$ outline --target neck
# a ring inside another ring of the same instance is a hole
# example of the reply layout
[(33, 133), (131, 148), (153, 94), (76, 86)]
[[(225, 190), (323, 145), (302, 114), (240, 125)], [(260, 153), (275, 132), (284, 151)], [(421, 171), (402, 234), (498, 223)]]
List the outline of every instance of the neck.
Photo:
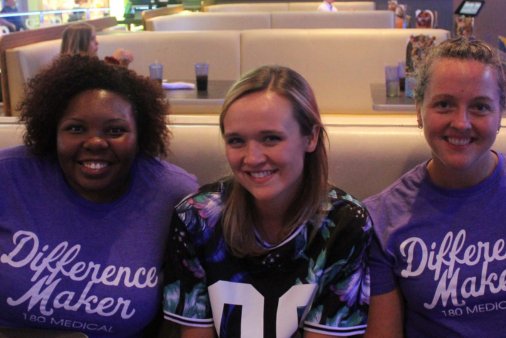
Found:
[(281, 242), (284, 238), (284, 216), (285, 212), (272, 206), (268, 206), (263, 208), (257, 205), (257, 213), (255, 221), (255, 226), (258, 232), (263, 240), (271, 244), (277, 244)]
[(432, 158), (427, 165), (427, 169), (432, 182), (436, 185), (444, 188), (453, 189), (463, 189), (471, 187), (480, 183), (492, 174), (498, 163), (498, 155), (491, 151), (484, 156), (487, 156), (484, 163), (473, 169), (465, 170), (453, 170), (444, 166), (443, 164), (437, 162)]

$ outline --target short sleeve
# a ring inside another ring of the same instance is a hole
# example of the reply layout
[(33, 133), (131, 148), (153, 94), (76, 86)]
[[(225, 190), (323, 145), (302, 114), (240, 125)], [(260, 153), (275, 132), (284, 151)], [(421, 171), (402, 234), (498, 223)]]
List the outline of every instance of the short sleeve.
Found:
[(398, 287), (397, 282), (397, 278), (394, 273), (393, 261), (388, 256), (381, 246), (378, 238), (374, 235), (369, 254), (369, 262), (371, 277), (371, 295), (374, 296), (388, 293)]
[(367, 264), (367, 253), (371, 237), (371, 221), (362, 205), (348, 205), (346, 213), (340, 212), (335, 218), (336, 228), (345, 228), (337, 232), (335, 241), (330, 241), (328, 251), (328, 263), (311, 308), (304, 322), (304, 329), (308, 331), (335, 336), (347, 336), (365, 333), (369, 303), (370, 283), (369, 270)]
[(182, 220), (181, 217), (187, 221), (191, 218), (198, 217), (190, 211), (180, 211), (174, 215), (171, 227), (168, 246), (168, 252), (165, 283), (166, 283), (163, 291), (163, 307), (165, 319), (187, 326), (204, 327), (213, 327), (212, 316), (206, 282), (206, 275), (199, 258), (187, 226)]

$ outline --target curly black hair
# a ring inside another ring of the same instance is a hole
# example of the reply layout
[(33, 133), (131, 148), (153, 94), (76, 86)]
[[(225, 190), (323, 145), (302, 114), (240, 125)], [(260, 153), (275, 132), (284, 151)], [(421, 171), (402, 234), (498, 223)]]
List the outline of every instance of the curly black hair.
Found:
[(155, 157), (167, 155), (168, 140), (170, 133), (166, 125), (165, 115), (169, 112), (169, 103), (161, 86), (147, 78), (139, 75), (124, 67), (112, 65), (93, 57), (76, 55), (72, 56), (64, 55), (58, 58), (50, 65), (29, 81), (25, 91), (25, 96), (18, 108), (21, 113), (20, 120), (26, 124), (26, 131), (23, 138), (26, 146), (35, 154), (39, 156), (50, 156), (56, 154), (57, 126), (72, 98), (85, 91), (95, 89), (101, 89), (110, 91), (121, 96), (132, 105), (136, 122), (138, 134), (138, 147), (140, 152), (146, 155)]

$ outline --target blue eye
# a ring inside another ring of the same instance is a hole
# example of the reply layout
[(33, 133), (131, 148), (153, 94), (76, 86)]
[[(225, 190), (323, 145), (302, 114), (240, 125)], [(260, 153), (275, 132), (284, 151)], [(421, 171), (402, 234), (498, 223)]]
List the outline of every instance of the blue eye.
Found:
[(280, 136), (276, 135), (268, 135), (263, 138), (263, 142), (269, 145), (274, 145), (280, 142), (282, 139)]
[(471, 112), (473, 112), (482, 115), (487, 114), (487, 113), (492, 111), (492, 109), (490, 105), (488, 104), (479, 102), (474, 104), (470, 107)]
[(242, 139), (238, 137), (228, 137), (230, 138), (226, 138), (226, 144), (232, 147), (239, 147), (244, 143), (243, 139)]
[(439, 101), (434, 104), (434, 107), (437, 109), (443, 110), (447, 110), (451, 108), (451, 106), (450, 102), (443, 100), (441, 101)]

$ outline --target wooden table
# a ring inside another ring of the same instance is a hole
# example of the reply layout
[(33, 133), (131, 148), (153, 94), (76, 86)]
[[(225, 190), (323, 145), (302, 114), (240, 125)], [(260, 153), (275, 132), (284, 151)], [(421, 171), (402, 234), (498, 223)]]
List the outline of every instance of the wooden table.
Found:
[(414, 99), (406, 97), (402, 92), (400, 96), (394, 97), (386, 97), (386, 91), (385, 84), (371, 84), (370, 86), (372, 99), (373, 103), (373, 110), (380, 111), (394, 111), (411, 112), (415, 112), (416, 110)]
[[(200, 92), (195, 89), (174, 89), (164, 90), (171, 106), (171, 112), (176, 114), (193, 113), (220, 113), (226, 94), (235, 81), (228, 80), (210, 80), (208, 83), (208, 90), (204, 92)], [(182, 81), (187, 82), (194, 83), (194, 81)]]

